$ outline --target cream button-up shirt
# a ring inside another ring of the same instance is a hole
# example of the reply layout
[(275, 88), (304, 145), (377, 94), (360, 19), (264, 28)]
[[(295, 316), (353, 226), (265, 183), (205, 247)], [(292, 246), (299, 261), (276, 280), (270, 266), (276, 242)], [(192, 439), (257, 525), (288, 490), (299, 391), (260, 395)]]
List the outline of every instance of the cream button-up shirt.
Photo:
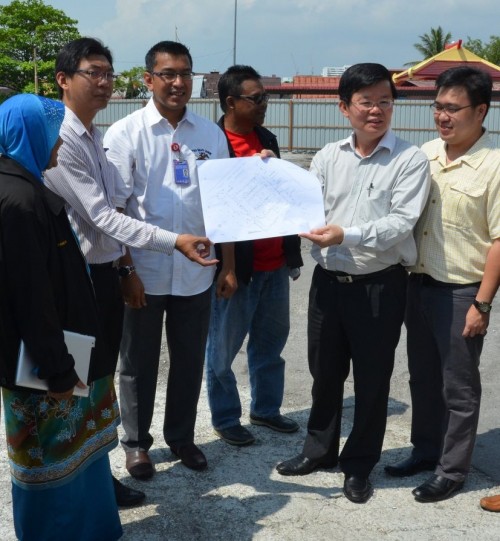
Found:
[(423, 145), (422, 149), (426, 154), (430, 162), (432, 178), (431, 191), (426, 207), (416, 227), (415, 234), (418, 255), (417, 262), (410, 270), (414, 272), (429, 274), (435, 279), (443, 282), (462, 284), (480, 282), (483, 276), (487, 253), (494, 239), (500, 238), (500, 150), (494, 147), (486, 131), (482, 136), (466, 154), (447, 165), (445, 143), (439, 138)]

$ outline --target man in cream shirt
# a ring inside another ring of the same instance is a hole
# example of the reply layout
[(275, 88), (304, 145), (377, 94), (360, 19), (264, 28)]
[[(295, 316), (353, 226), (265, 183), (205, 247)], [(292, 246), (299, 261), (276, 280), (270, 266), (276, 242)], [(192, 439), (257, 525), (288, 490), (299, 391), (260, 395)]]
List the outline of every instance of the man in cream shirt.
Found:
[(477, 428), (481, 394), (479, 365), (484, 336), (489, 322), (489, 312), (500, 280), (500, 151), (495, 149), (483, 124), (490, 105), (492, 86), (491, 77), (485, 72), (471, 67), (457, 67), (443, 72), (436, 81), (437, 96), (433, 105), (435, 122), (440, 138), (425, 144), (422, 148), (430, 162), (432, 177), (431, 194), (415, 232), (418, 256), (410, 277), (406, 321), (408, 336), (407, 342), (412, 402), (412, 422), (411, 441), (414, 446), (410, 457), (385, 469), (388, 475), (403, 477), (427, 470), (435, 472), (412, 492), (418, 502), (433, 502), (446, 499), (462, 488), (470, 466)]

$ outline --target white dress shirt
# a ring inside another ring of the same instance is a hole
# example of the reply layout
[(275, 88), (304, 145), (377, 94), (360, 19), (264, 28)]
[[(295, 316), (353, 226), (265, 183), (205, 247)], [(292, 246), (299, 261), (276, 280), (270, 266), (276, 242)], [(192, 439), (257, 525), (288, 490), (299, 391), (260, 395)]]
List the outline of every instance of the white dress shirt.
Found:
[[(216, 124), (187, 110), (184, 116), (175, 128), (159, 113), (152, 99), (143, 109), (136, 111), (112, 125), (105, 134), (104, 143), (108, 148), (107, 157), (117, 167), (123, 181), (117, 186), (116, 197), (117, 205), (125, 208), (128, 215), (177, 233), (188, 233), (205, 236), (205, 232), (198, 181), (196, 160), (201, 159), (229, 158), (229, 153), (225, 135)], [(203, 267), (189, 260), (177, 251), (171, 256), (131, 248), (135, 266), (148, 294), (185, 296), (198, 294), (208, 289), (213, 281), (215, 267)], [(189, 171), (189, 183), (185, 185), (176, 184), (174, 177), (174, 159), (186, 160)], [(174, 143), (180, 146), (180, 152), (174, 152), (171, 147)]]
[(319, 178), (323, 189), (326, 223), (340, 225), (344, 230), (344, 240), (342, 244), (321, 249), (314, 244), (311, 253), (314, 259), (326, 269), (346, 272), (350, 274), (365, 274), (378, 271), (399, 263), (405, 266), (413, 264), (416, 259), (416, 247), (412, 232), (427, 200), (430, 184), (429, 164), (426, 155), (415, 146), (397, 137), (389, 129), (370, 156), (362, 157), (355, 149), (354, 134), (344, 140), (326, 145), (312, 160), (310, 171)]
[(70, 108), (66, 108), (65, 117), (60, 132), (63, 143), (58, 153), (58, 166), (45, 172), (44, 176), (46, 185), (66, 200), (68, 214), (73, 227), (77, 234), (84, 254), (88, 263), (95, 264), (106, 263), (119, 259), (124, 253), (124, 245), (135, 246), (170, 254), (174, 251), (177, 235), (142, 222), (134, 220), (116, 210), (115, 188), (119, 175), (115, 167), (107, 161), (103, 147), (101, 133), (93, 125), (90, 133)]

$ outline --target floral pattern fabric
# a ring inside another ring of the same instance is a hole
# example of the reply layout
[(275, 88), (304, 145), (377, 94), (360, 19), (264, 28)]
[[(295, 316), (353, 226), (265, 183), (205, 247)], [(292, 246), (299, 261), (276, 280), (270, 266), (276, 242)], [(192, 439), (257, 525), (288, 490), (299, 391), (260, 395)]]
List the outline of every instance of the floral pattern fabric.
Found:
[(117, 445), (117, 433), (116, 428), (119, 423), (119, 409), (112, 377), (108, 376), (92, 383), (88, 398), (74, 396), (69, 400), (58, 401), (45, 394), (22, 389), (10, 390), (2, 389), (9, 461), (13, 482), (25, 489), (40, 489), (62, 485), (72, 480), (79, 471), (108, 452)]

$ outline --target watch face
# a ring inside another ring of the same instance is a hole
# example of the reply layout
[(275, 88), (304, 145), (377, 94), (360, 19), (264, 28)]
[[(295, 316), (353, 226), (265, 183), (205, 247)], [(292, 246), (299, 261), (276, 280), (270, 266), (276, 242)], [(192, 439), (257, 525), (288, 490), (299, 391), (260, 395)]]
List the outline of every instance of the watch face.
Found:
[(120, 277), (127, 277), (131, 272), (130, 268), (127, 266), (123, 267), (121, 267), (118, 269), (118, 273)]
[(485, 302), (474, 301), (474, 305), (480, 312), (484, 313), (488, 313), (491, 311), (492, 307), (491, 303)]

